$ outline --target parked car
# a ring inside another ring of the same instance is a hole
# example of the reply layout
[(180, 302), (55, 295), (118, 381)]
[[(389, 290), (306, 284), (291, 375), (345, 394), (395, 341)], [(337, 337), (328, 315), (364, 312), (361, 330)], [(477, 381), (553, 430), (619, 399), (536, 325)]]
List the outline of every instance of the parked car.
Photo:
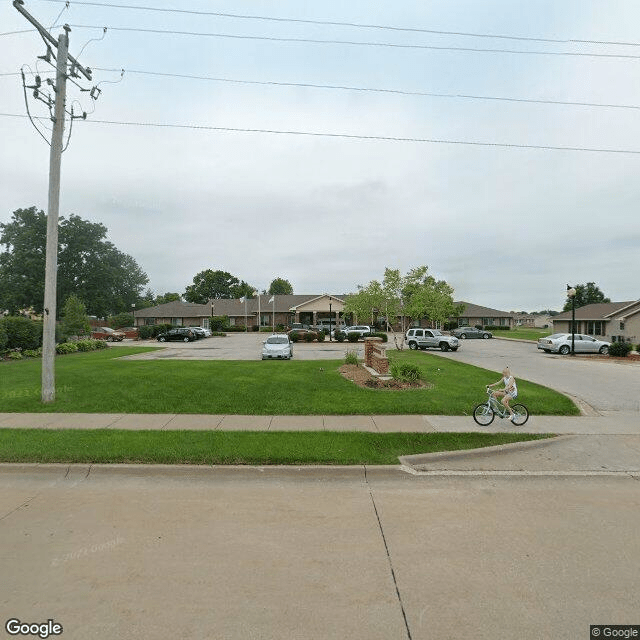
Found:
[(295, 328), (287, 332), (287, 336), (290, 337), (295, 334), (298, 340), (305, 340), (305, 338), (308, 334), (312, 334), (314, 336), (314, 340), (317, 336), (317, 332), (310, 329), (301, 329)]
[[(538, 339), (537, 348), (548, 353), (558, 353), (565, 355), (571, 353), (572, 333), (561, 333)], [(609, 349), (610, 343), (605, 341), (599, 340), (590, 336), (582, 334), (574, 334), (574, 341), (575, 353), (594, 353), (607, 354)]]
[(206, 333), (204, 329), (200, 327), (188, 327), (195, 335), (197, 340), (198, 339), (199, 339), (207, 337)]
[(159, 342), (172, 341), (181, 341), (188, 342), (196, 340), (195, 334), (188, 328), (174, 328), (162, 333), (158, 334), (157, 339)]
[(493, 337), (492, 333), (486, 330), (479, 329), (475, 327), (460, 327), (450, 332), (455, 336), (462, 339), (473, 338), (477, 338), (488, 339)]
[(441, 331), (433, 329), (414, 328), (408, 330), (405, 335), (405, 341), (412, 350), (432, 348), (439, 348), (443, 351), (457, 351), (459, 347), (459, 341), (456, 337), (443, 334)]
[(139, 331), (137, 327), (123, 327), (125, 328), (120, 328), (119, 331), (125, 334), (125, 337), (131, 339), (135, 339), (135, 340), (139, 339)]
[(371, 335), (372, 331), (370, 326), (366, 325), (354, 325), (341, 328), (339, 330), (346, 334), (348, 338), (352, 334), (358, 334), (359, 338), (362, 338)]
[(304, 329), (306, 330), (311, 328), (310, 325), (306, 324), (298, 323), (292, 323), (291, 326), (291, 330), (300, 330)]
[(293, 356), (293, 346), (288, 334), (273, 334), (263, 342), (262, 360), (269, 359), (291, 359)]
[(322, 330), (326, 333), (332, 332), (336, 330), (340, 331), (345, 329), (344, 325), (332, 320), (331, 323), (327, 320), (322, 320), (318, 322), (315, 328), (318, 330)]
[(121, 341), (125, 338), (125, 333), (108, 327), (98, 327), (91, 332), (91, 337), (94, 339), (105, 340), (110, 342)]

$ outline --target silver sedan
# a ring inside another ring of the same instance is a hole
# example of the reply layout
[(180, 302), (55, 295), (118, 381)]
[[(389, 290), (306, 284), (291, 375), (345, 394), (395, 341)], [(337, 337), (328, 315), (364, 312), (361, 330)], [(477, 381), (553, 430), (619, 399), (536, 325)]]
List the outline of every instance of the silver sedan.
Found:
[[(565, 355), (571, 352), (572, 338), (572, 333), (552, 334), (545, 338), (540, 338), (537, 344), (537, 348), (548, 353), (558, 353)], [(574, 334), (574, 343), (575, 353), (594, 353), (607, 354), (609, 349), (610, 343), (605, 341), (599, 340), (590, 336), (582, 334)]]

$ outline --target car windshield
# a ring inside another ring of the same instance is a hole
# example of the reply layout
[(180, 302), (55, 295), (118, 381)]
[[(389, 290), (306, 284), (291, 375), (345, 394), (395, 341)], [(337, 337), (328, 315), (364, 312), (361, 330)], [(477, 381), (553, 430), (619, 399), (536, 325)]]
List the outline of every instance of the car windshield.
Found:
[(434, 336), (443, 335), (440, 330), (431, 330), (431, 331)]
[(549, 335), (547, 339), (552, 340), (559, 339), (563, 338), (566, 334), (559, 334), (561, 333), (557, 334)]
[(289, 340), (285, 337), (271, 337), (266, 340), (267, 344), (287, 344)]

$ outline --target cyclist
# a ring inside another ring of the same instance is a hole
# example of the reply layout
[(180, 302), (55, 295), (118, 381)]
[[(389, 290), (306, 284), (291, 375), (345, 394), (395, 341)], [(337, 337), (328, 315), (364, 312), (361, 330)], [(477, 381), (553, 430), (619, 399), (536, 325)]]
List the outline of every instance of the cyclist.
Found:
[(515, 414), (511, 407), (509, 405), (510, 400), (517, 398), (517, 387), (515, 379), (508, 366), (502, 371), (503, 377), (496, 382), (486, 386), (489, 387), (493, 387), (501, 383), (504, 383), (504, 389), (496, 390), (492, 392), (492, 397), (495, 399), (502, 397), (501, 403), (510, 412), (509, 420), (513, 422)]

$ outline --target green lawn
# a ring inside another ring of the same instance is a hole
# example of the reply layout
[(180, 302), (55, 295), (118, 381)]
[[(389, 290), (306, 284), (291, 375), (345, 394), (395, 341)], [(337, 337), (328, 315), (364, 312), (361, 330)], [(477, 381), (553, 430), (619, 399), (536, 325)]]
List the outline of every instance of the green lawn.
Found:
[[(470, 415), (475, 405), (485, 399), (484, 385), (497, 381), (498, 373), (422, 352), (401, 351), (391, 355), (393, 359), (417, 362), (432, 388), (403, 391), (363, 389), (344, 379), (337, 371), (343, 361), (233, 361), (123, 360), (118, 357), (148, 351), (149, 347), (120, 347), (96, 352), (70, 354), (56, 359), (56, 402), (44, 406), (40, 401), (41, 364), (39, 360), (0, 362), (0, 412), (170, 413), (240, 414), (253, 415), (338, 415), (403, 414)], [(527, 405), (533, 415), (578, 415), (579, 411), (568, 398), (547, 388), (519, 379), (519, 400)]]
[(363, 464), (397, 464), (400, 455), (467, 449), (545, 438), (543, 434), (420, 433), (292, 432), (166, 431), (6, 429), (0, 429), (0, 462), (71, 463), (212, 464), (244, 464), (259, 465), (282, 464), (313, 464), (340, 465)]
[(553, 331), (550, 329), (524, 328), (517, 328), (519, 329), (505, 330), (504, 331), (498, 330), (491, 330), (492, 334), (496, 337), (501, 337), (536, 341), (540, 338), (550, 336)]

